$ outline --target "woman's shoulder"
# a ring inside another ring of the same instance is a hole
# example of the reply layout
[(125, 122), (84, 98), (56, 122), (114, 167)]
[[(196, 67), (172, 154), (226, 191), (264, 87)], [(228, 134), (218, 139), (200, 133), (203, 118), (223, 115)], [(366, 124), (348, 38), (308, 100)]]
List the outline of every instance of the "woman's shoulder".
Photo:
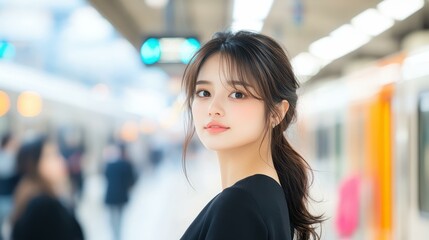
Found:
[(289, 217), (283, 190), (279, 184), (273, 179), (264, 175), (254, 175), (239, 181), (232, 186), (225, 189), (210, 201), (187, 231), (182, 239), (196, 239), (191, 236), (205, 236), (206, 239), (291, 239)]
[(287, 206), (286, 201), (282, 187), (272, 178), (268, 176), (260, 174), (256, 174), (245, 178), (239, 181), (232, 186), (223, 190), (216, 198), (215, 204), (221, 207), (252, 208), (261, 213), (268, 213), (282, 209), (287, 211)]
[[(244, 229), (252, 229), (254, 234), (261, 237), (254, 239), (266, 239), (266, 236), (271, 236), (275, 239), (290, 239), (290, 225), (288, 209), (284, 193), (282, 188), (275, 180), (268, 176), (258, 174), (242, 179), (232, 186), (223, 190), (214, 200), (208, 210), (212, 225), (221, 226), (223, 230), (226, 226), (230, 226), (240, 232)], [(240, 240), (245, 238), (236, 238)], [(228, 232), (234, 231), (229, 229)]]
[(268, 199), (271, 204), (273, 199), (277, 199), (282, 202), (286, 202), (283, 189), (279, 183), (275, 180), (267, 175), (260, 174), (256, 174), (245, 178), (235, 183), (234, 185), (229, 188), (232, 190), (246, 192), (252, 196), (257, 202), (263, 202)]
[(67, 240), (68, 239), (83, 239), (83, 235), (81, 227), (73, 215), (61, 202), (60, 200), (47, 193), (40, 193), (30, 199), (24, 211), (15, 223), (12, 233), (14, 239), (61, 239)]
[(39, 217), (45, 219), (45, 218), (54, 217), (54, 218), (58, 216), (64, 215), (67, 210), (65, 208), (59, 200), (52, 196), (46, 193), (40, 193), (29, 199), (27, 206), (24, 210), (24, 212), (22, 217), (27, 218)]
[(235, 183), (232, 187), (237, 188), (242, 188), (255, 189), (259, 190), (264, 189), (268, 187), (270, 189), (282, 189), (282, 188), (278, 182), (271, 177), (267, 175), (261, 174), (256, 174), (249, 176), (240, 180)]
[(29, 207), (35, 207), (39, 208), (43, 207), (47, 208), (61, 206), (61, 204), (59, 200), (47, 193), (39, 193), (30, 199), (29, 203)]

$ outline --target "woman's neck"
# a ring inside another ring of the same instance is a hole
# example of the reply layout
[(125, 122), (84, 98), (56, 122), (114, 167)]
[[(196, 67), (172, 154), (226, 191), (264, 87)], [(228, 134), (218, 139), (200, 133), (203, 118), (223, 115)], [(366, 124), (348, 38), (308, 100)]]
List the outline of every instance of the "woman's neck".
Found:
[(238, 181), (247, 177), (257, 174), (262, 174), (267, 175), (271, 177), (278, 182), (279, 182), (276, 170), (275, 170), (272, 159), (271, 154), (267, 147), (263, 148), (249, 146), (245, 148), (235, 149), (224, 151), (218, 151), (217, 154), (219, 162), (221, 174), (222, 185), (222, 189), (228, 188), (233, 185)]

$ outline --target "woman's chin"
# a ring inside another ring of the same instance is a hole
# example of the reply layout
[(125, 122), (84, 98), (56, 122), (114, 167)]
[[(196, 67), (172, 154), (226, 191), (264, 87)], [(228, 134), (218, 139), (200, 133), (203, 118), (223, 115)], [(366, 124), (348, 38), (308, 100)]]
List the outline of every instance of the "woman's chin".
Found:
[(225, 144), (213, 143), (207, 144), (203, 143), (204, 146), (209, 150), (217, 152), (227, 151), (230, 147), (229, 146), (225, 146)]

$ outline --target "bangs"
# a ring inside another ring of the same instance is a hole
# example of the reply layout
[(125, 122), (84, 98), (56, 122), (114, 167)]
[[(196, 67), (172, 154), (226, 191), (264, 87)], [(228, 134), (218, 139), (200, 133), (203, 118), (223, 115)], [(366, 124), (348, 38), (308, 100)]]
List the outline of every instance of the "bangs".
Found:
[(245, 93), (254, 98), (260, 100), (264, 99), (262, 95), (263, 91), (261, 91), (262, 87), (257, 80), (258, 73), (251, 68), (251, 63), (246, 60), (245, 56), (239, 56), (223, 51), (217, 52), (220, 56), (220, 74), (229, 82), (224, 84), (231, 86), (236, 89), (240, 86), (245, 89)]

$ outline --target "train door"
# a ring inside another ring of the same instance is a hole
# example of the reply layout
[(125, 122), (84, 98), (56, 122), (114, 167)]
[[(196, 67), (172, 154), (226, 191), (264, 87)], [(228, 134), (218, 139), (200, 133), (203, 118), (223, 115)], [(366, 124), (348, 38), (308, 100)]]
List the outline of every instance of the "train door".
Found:
[[(360, 208), (359, 230), (356, 239), (391, 240), (393, 233), (393, 201), (392, 197), (394, 175), (393, 174), (394, 167), (392, 163), (392, 104), (392, 98), (394, 91), (394, 83), (398, 77), (399, 68), (396, 63), (397, 59), (395, 58), (385, 62), (379, 63), (379, 66), (368, 69), (354, 76), (349, 78), (350, 85), (352, 89), (359, 89), (362, 91), (357, 91), (351, 104), (348, 123), (350, 141), (348, 142), (349, 156), (353, 157), (357, 163), (355, 167), (358, 171), (360, 176), (359, 192)], [(402, 57), (398, 57), (399, 61)]]
[(416, 224), (418, 228), (415, 232), (420, 232), (422, 235), (424, 230), (426, 230), (429, 225), (429, 91), (420, 94), (418, 106), (418, 137), (417, 174), (417, 206), (420, 214), (419, 220)]
[[(408, 153), (405, 160), (410, 162), (408, 173), (409, 173), (409, 186), (405, 194), (409, 193), (410, 195), (408, 206), (406, 209), (407, 222), (403, 223), (409, 228), (405, 230), (404, 239), (424, 239), (428, 233), (429, 223), (429, 91), (415, 92), (414, 96), (416, 98), (414, 111), (410, 119), (409, 128), (409, 140), (410, 144)], [(413, 90), (418, 91), (421, 87), (416, 85)], [(429, 82), (429, 78), (425, 80)]]
[(387, 84), (382, 87), (376, 96), (373, 97), (369, 106), (369, 118), (367, 131), (368, 131), (366, 142), (367, 144), (367, 162), (366, 166), (370, 166), (368, 173), (370, 174), (372, 183), (372, 206), (373, 210), (372, 227), (374, 231), (374, 239), (381, 240), (387, 240), (392, 239), (393, 226), (392, 225), (392, 216), (393, 212), (392, 205), (392, 173), (394, 169), (392, 162), (392, 127), (392, 115), (391, 110), (392, 94), (394, 88), (392, 84)]
[(395, 116), (397, 120), (395, 137), (396, 149), (395, 157), (397, 168), (396, 173), (398, 177), (395, 198), (396, 196), (396, 207), (398, 214), (395, 222), (397, 227), (396, 238), (400, 240), (411, 239), (426, 239), (429, 232), (429, 124), (429, 71), (428, 67), (429, 61), (429, 47), (428, 49), (411, 54), (404, 62), (403, 72), (404, 80), (398, 84), (396, 98), (396, 112)]

